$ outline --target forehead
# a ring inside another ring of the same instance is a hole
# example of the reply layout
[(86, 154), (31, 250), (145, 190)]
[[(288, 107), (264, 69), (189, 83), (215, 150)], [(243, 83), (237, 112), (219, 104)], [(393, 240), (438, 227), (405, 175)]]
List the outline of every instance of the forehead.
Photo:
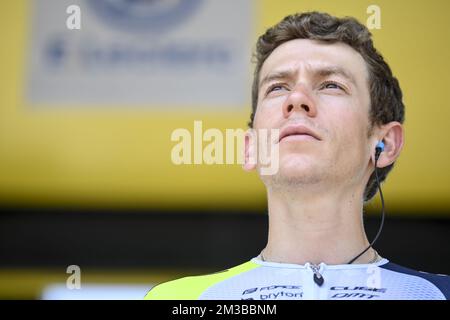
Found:
[(353, 76), (358, 84), (368, 79), (368, 71), (365, 61), (359, 53), (347, 44), (341, 42), (331, 43), (320, 41), (305, 39), (296, 39), (284, 43), (276, 48), (265, 61), (261, 69), (259, 81), (267, 75), (278, 70), (299, 70), (301, 73), (311, 69), (317, 69), (321, 67), (331, 66), (342, 68)]

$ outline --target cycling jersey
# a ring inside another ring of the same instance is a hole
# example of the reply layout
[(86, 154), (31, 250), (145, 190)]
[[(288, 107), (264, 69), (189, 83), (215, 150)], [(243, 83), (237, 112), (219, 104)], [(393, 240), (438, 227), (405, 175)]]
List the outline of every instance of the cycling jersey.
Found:
[(307, 263), (303, 265), (262, 261), (259, 255), (249, 261), (226, 270), (210, 274), (186, 277), (160, 284), (151, 289), (144, 299), (155, 300), (194, 300), (198, 299), (215, 300), (265, 300), (340, 299), (365, 300), (396, 299), (433, 300), (450, 298), (450, 277), (446, 275), (439, 275), (416, 271), (393, 263), (384, 258), (374, 264), (356, 264), (328, 265), (324, 263), (317, 265)]

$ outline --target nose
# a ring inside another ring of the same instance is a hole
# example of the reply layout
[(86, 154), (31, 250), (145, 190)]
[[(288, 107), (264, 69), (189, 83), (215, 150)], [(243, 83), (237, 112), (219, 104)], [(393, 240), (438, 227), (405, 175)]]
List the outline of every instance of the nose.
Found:
[(307, 89), (300, 85), (298, 85), (287, 97), (283, 105), (283, 114), (285, 118), (289, 118), (295, 111), (301, 112), (305, 112), (310, 117), (315, 117), (317, 113), (316, 107), (312, 99), (308, 96)]

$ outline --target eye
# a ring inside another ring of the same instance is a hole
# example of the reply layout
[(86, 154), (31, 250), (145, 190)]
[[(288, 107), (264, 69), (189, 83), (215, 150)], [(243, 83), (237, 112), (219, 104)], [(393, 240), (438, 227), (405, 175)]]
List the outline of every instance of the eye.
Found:
[(345, 91), (345, 90), (342, 86), (335, 82), (329, 81), (328, 82), (324, 82), (321, 87), (321, 88), (326, 89), (341, 89), (339, 90)]
[(279, 91), (283, 89), (286, 89), (286, 86), (282, 84), (274, 84), (272, 85), (267, 89), (266, 94), (268, 94), (274, 91)]

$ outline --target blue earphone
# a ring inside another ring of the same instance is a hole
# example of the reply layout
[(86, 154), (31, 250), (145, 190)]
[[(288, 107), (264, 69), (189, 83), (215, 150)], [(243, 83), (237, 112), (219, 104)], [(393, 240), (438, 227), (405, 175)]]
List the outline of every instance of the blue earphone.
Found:
[(375, 157), (375, 171), (374, 169), (377, 184), (380, 195), (382, 207), (381, 210), (382, 214), (381, 215), (381, 221), (377, 234), (367, 248), (364, 250), (358, 255), (348, 262), (348, 264), (351, 264), (373, 246), (376, 241), (380, 235), (383, 228), (385, 215), (385, 207), (383, 194), (381, 188), (377, 167), (376, 163), (380, 155), (384, 150), (385, 144), (381, 141), (379, 141), (376, 146)]
[(380, 140), (377, 144), (375, 150), (376, 148), (375, 157), (375, 161), (377, 161), (382, 151), (384, 151), (384, 146), (385, 146), (383, 142), (381, 141)]

